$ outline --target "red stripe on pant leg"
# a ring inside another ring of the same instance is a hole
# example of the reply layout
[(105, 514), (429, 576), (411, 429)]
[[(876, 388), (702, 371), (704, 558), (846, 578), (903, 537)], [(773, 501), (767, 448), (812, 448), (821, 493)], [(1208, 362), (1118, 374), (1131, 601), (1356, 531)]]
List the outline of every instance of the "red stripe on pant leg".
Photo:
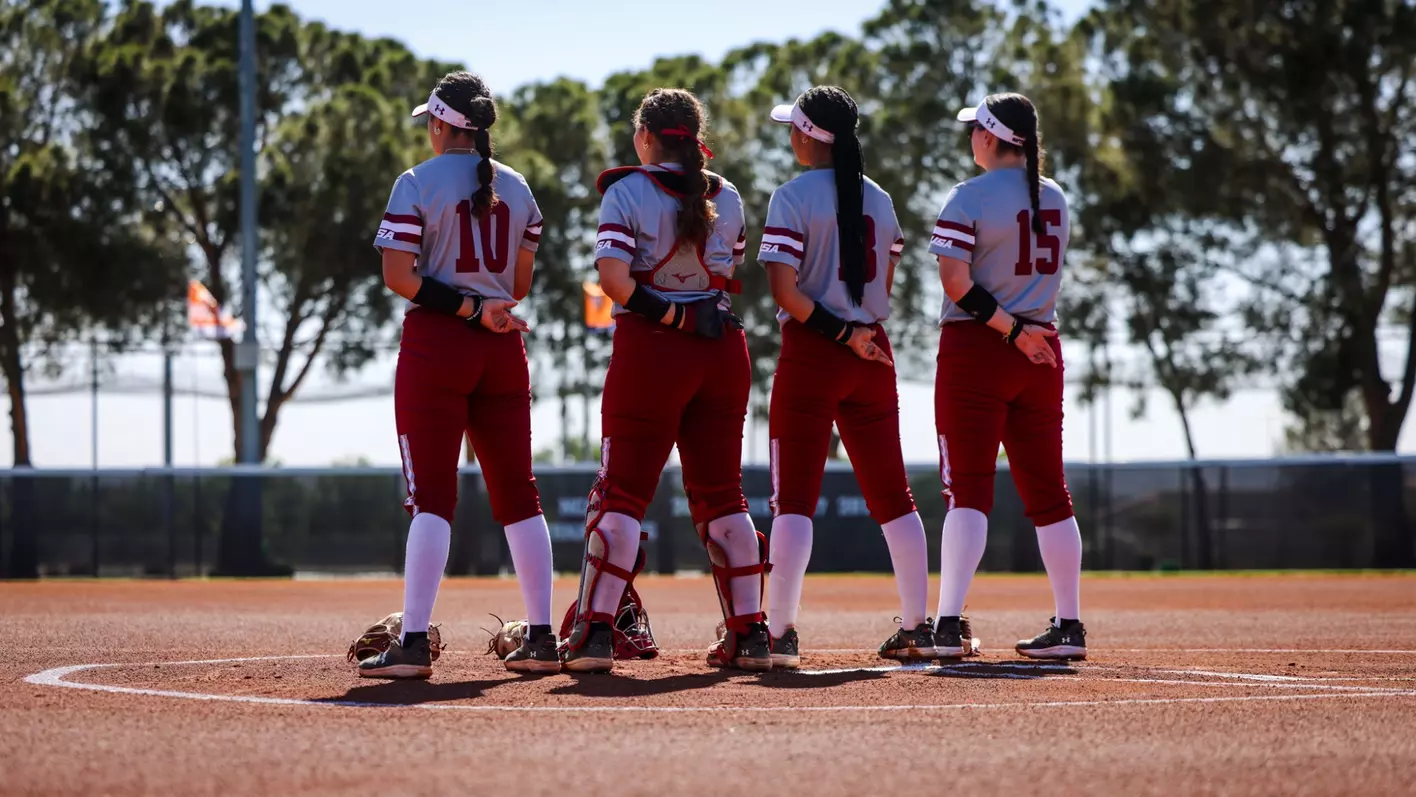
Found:
[[(972, 508), (988, 514), (993, 504), (997, 457), (1008, 410), (1006, 398), (1015, 393), (1010, 367), (999, 357), (1001, 340), (985, 326), (973, 323), (945, 324), (941, 332), (935, 395), (936, 430), (944, 439), (941, 449), (941, 477), (947, 476), (952, 482), (945, 492), (953, 508)], [(979, 331), (988, 333), (979, 338)]]

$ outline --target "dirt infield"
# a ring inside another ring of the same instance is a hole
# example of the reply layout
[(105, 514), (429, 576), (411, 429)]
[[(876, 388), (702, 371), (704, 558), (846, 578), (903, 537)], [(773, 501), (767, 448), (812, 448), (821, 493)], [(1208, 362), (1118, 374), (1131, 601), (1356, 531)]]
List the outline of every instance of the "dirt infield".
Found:
[[(1416, 776), (1416, 576), (1285, 576), (1091, 577), (1082, 588), (1092, 658), (1076, 665), (1038, 666), (1015, 658), (1010, 643), (1038, 631), (1050, 612), (1050, 592), (1040, 577), (990, 576), (977, 581), (968, 610), (986, 655), (966, 664), (902, 668), (874, 657), (874, 647), (890, 633), (896, 593), (889, 577), (808, 577), (802, 611), (803, 673), (730, 674), (708, 670), (701, 657), (718, 615), (707, 578), (645, 578), (638, 582), (665, 657), (623, 666), (612, 676), (514, 677), (483, 652), (490, 613), (519, 616), (519, 593), (511, 580), (454, 580), (445, 585), (435, 614), (450, 649), (427, 684), (356, 679), (342, 657), (350, 638), (402, 602), (399, 581), (221, 582), (53, 582), (0, 585), (3, 680), (0, 701), (0, 794), (348, 794), (865, 795), (957, 791), (1018, 794), (1225, 795), (1411, 795)], [(575, 584), (557, 581), (557, 606), (563, 608)]]

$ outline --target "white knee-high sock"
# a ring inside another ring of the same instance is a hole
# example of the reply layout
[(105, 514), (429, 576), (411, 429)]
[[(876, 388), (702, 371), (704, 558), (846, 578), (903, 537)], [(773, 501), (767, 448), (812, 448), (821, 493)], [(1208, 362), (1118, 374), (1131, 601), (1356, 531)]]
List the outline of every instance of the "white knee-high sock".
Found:
[(416, 515), (411, 521), (406, 544), (404, 574), (405, 585), (402, 630), (405, 635), (410, 632), (427, 632), (431, 616), (449, 554), (451, 529), (449, 521), (439, 516), (424, 512)]
[(769, 632), (775, 638), (779, 638), (796, 623), (805, 574), (811, 554), (813, 538), (813, 520), (803, 515), (785, 514), (774, 518), (770, 537), (769, 556), (773, 569), (769, 575), (768, 614)]
[(504, 530), (530, 625), (545, 625), (551, 623), (553, 569), (552, 552), (549, 530), (544, 515), (539, 514), (507, 526)]
[(928, 586), (928, 568), (926, 539), (922, 520), (916, 511), (883, 524), (881, 528), (887, 542), (901, 602), (902, 627), (912, 629), (925, 621)]
[[(606, 512), (600, 520), (598, 527), (606, 535), (609, 551), (608, 562), (631, 572), (636, 560), (639, 547), (641, 527), (639, 522), (622, 513)], [(627, 583), (620, 577), (603, 572), (596, 587), (591, 606), (592, 611), (599, 613), (616, 614)]]
[[(754, 522), (746, 512), (709, 521), (707, 535), (723, 549), (730, 567), (745, 567), (760, 563), (761, 553)], [(739, 615), (754, 614), (762, 610), (762, 575), (755, 574), (731, 578), (732, 598), (735, 612)]]
[(1082, 545), (1079, 527), (1074, 516), (1062, 521), (1036, 528), (1040, 552), (1054, 594), (1056, 618), (1059, 623), (1063, 619), (1079, 619), (1081, 561), (1082, 557)]
[(987, 515), (975, 509), (965, 508), (955, 508), (946, 514), (941, 541), (941, 580), (938, 610), (939, 617), (953, 617), (961, 615), (969, 587), (985, 550), (988, 520)]

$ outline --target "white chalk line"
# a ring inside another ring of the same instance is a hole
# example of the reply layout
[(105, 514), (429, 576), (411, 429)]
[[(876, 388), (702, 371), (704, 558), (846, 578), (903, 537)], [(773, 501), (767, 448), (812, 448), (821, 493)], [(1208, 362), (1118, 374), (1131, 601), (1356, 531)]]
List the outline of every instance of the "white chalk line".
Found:
[[(1131, 698), (1109, 700), (1025, 701), (983, 703), (829, 706), (718, 706), (708, 707), (658, 706), (559, 706), (412, 704), (392, 704), (361, 701), (266, 697), (249, 695), (226, 695), (75, 682), (67, 680), (68, 676), (92, 669), (128, 667), (181, 666), (328, 658), (327, 654), (249, 657), (136, 664), (114, 663), (84, 664), (53, 668), (25, 677), (25, 682), (36, 685), (153, 697), (268, 705), (369, 708), (402, 708), (486, 712), (587, 713), (747, 713), (874, 711), (926, 711), (972, 709), (1134, 705), (1154, 705), (1346, 698), (1384, 698), (1416, 696), (1416, 690), (1385, 689), (1263, 682), (1238, 684), (1164, 679), (1104, 679), (1127, 682), (1197, 686), (1303, 686), (1324, 690), (1318, 694), (1252, 695), (1221, 697)], [(927, 670), (928, 665), (906, 665), (902, 667), (867, 668), (863, 671)], [(1052, 678), (1068, 680), (1085, 680), (1076, 676), (1018, 675), (1024, 678)], [(968, 666), (947, 665), (950, 669), (967, 673)], [(1035, 669), (1066, 667), (1061, 665), (1038, 665)]]
[[(1093, 654), (1126, 653), (1163, 653), (1218, 654), (1244, 653), (1253, 654), (1339, 654), (1356, 655), (1360, 654), (1383, 655), (1416, 655), (1416, 649), (1410, 650), (1387, 649), (1383, 650), (1365, 649), (1289, 649), (1267, 648), (1108, 648), (1090, 648)], [(802, 648), (803, 655), (818, 654), (826, 655), (871, 654), (877, 653), (875, 648), (809, 648)], [(665, 650), (667, 654), (702, 654), (705, 649), (687, 649)]]

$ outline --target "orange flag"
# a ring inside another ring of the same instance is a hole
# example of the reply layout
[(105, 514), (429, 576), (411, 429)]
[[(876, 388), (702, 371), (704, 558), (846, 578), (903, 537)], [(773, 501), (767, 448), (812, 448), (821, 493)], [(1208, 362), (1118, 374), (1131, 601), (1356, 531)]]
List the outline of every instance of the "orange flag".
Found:
[(229, 312), (223, 311), (209, 290), (198, 280), (190, 279), (187, 301), (189, 328), (200, 336), (219, 339), (236, 337), (244, 331), (244, 322), (233, 318)]
[(615, 326), (612, 315), (613, 303), (598, 284), (587, 281), (583, 283), (585, 301), (585, 325), (591, 329), (611, 329)]

